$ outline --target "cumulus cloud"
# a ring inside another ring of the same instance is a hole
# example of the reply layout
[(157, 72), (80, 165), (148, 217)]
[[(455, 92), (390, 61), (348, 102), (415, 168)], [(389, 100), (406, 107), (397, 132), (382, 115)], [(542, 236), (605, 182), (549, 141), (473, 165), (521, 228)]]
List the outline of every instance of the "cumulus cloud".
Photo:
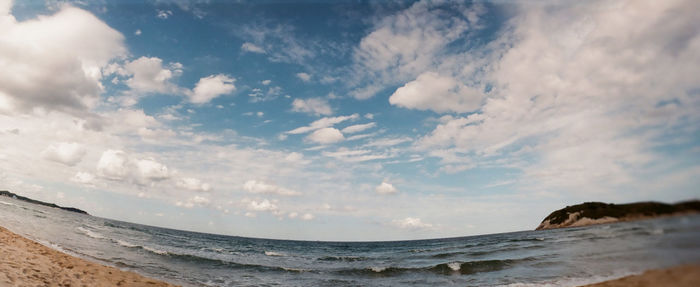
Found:
[(144, 184), (168, 179), (171, 175), (168, 169), (165, 165), (150, 158), (140, 159), (132, 159), (126, 152), (119, 150), (112, 150), (111, 149), (103, 152), (97, 164), (97, 175), (103, 178), (117, 181), (132, 182), (140, 184)]
[(71, 179), (71, 181), (82, 184), (88, 185), (92, 185), (95, 181), (95, 176), (92, 174), (88, 172), (84, 172), (80, 171), (82, 172), (77, 172)]
[(288, 189), (269, 183), (263, 181), (253, 180), (248, 180), (243, 184), (243, 188), (246, 192), (256, 194), (273, 194), (287, 196), (294, 196), (301, 195), (301, 193), (293, 190)]
[(234, 84), (235, 79), (223, 74), (216, 74), (218, 75), (213, 75), (200, 79), (191, 93), (189, 93), (190, 102), (198, 104), (206, 103), (219, 96), (232, 93), (236, 88)]
[(246, 42), (241, 45), (241, 50), (247, 52), (263, 54), (265, 53), (265, 50), (261, 47), (252, 43), (248, 42)]
[(335, 128), (327, 127), (328, 128), (323, 128), (316, 130), (307, 136), (306, 139), (316, 143), (323, 144), (329, 144), (339, 142), (345, 139), (343, 135), (339, 130)]
[(347, 116), (329, 117), (325, 117), (320, 119), (313, 122), (308, 126), (300, 127), (286, 132), (286, 134), (301, 134), (316, 130), (323, 128), (330, 127), (336, 124), (349, 120), (353, 120), (359, 118), (359, 114), (354, 114)]
[(185, 177), (186, 178), (181, 178), (176, 181), (177, 186), (188, 190), (195, 191), (207, 192), (211, 190), (211, 185), (207, 183), (205, 183), (198, 179), (197, 178)]
[(393, 225), (403, 229), (428, 229), (433, 227), (433, 225), (428, 223), (424, 223), (420, 218), (409, 217), (405, 217), (407, 218), (394, 220), (392, 222)]
[(170, 177), (170, 174), (167, 167), (161, 163), (149, 158), (150, 159), (141, 159), (135, 161), (136, 166), (139, 173), (139, 178), (148, 180), (153, 181), (158, 181), (166, 179)]
[(72, 143), (58, 143), (52, 144), (44, 150), (41, 154), (43, 158), (49, 160), (61, 163), (69, 166), (73, 166), (80, 162), (83, 157), (86, 153), (86, 151), (83, 145), (74, 142)]
[(209, 205), (210, 201), (210, 199), (206, 197), (202, 196), (195, 196), (183, 201), (177, 201), (175, 204), (176, 206), (188, 208), (192, 208), (196, 206), (205, 206)]
[(382, 182), (382, 183), (375, 187), (375, 191), (380, 194), (393, 194), (398, 193), (398, 190), (391, 184), (386, 182)]
[(372, 128), (376, 126), (376, 123), (372, 122), (370, 123), (364, 124), (352, 125), (342, 129), (343, 134), (350, 134), (364, 131), (365, 130)]
[(389, 98), (389, 102), (393, 105), (411, 109), (426, 110), (431, 110), (437, 112), (471, 112), (479, 107), (484, 96), (484, 94), (472, 88), (470, 88), (449, 76), (442, 76), (434, 72), (425, 72), (419, 76), (416, 80), (412, 81), (397, 89)]
[(329, 104), (327, 100), (322, 98), (314, 98), (302, 99), (296, 98), (292, 103), (292, 111), (306, 113), (314, 115), (332, 115), (332, 109)]
[(312, 220), (316, 217), (312, 214), (310, 213), (306, 213), (301, 216), (301, 219), (307, 221)]
[(253, 200), (248, 203), (247, 208), (248, 210), (253, 211), (264, 211), (273, 212), (278, 210), (278, 206), (267, 199), (262, 199), (264, 200), (258, 201)]
[(155, 57), (148, 57), (142, 56), (135, 60), (126, 63), (124, 67), (126, 71), (132, 77), (125, 81), (129, 87), (136, 92), (149, 93), (174, 93), (178, 91), (178, 87), (170, 82), (171, 79), (178, 76), (182, 73), (182, 65), (178, 63), (172, 63), (168, 66), (164, 68), (162, 59)]
[(297, 78), (298, 78), (305, 82), (309, 82), (311, 79), (311, 75), (307, 73), (303, 72), (301, 72), (296, 74)]
[(65, 111), (75, 114), (82, 114), (96, 105), (99, 101), (99, 97), (104, 89), (101, 82), (103, 76), (101, 71), (111, 60), (124, 56), (126, 52), (123, 35), (110, 27), (89, 12), (65, 4), (54, 15), (44, 15), (37, 18), (19, 22), (10, 14), (12, 1), (2, 1), (5, 8), (0, 13), (0, 43), (0, 62), (4, 66), (0, 71), (0, 111), (5, 113), (26, 112), (36, 108)]
[(102, 177), (112, 180), (122, 180), (126, 178), (129, 174), (129, 169), (127, 165), (128, 159), (126, 153), (120, 150), (105, 150), (102, 154), (97, 164), (97, 174)]

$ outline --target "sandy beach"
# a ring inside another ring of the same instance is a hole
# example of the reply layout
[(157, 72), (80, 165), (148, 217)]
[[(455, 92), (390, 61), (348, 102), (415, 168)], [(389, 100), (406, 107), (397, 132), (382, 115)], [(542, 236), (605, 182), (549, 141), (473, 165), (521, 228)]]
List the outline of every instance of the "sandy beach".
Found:
[(0, 227), (0, 286), (129, 286), (174, 286), (174, 285), (148, 278), (132, 272), (123, 271), (113, 267), (106, 266), (68, 255), (45, 246), (11, 232), (4, 228)]
[[(175, 286), (164, 282), (148, 278), (132, 272), (123, 271), (113, 267), (106, 266), (62, 253), (16, 234), (0, 226), (0, 282), (0, 286)], [(684, 265), (666, 269), (650, 270), (641, 274), (589, 285), (584, 287), (623, 287), (666, 286), (689, 287), (700, 286), (700, 265)]]
[(599, 283), (587, 285), (584, 287), (644, 287), (661, 286), (684, 287), (693, 287), (700, 286), (700, 265), (683, 265), (665, 269), (650, 270), (638, 275), (629, 276), (614, 280), (607, 281)]

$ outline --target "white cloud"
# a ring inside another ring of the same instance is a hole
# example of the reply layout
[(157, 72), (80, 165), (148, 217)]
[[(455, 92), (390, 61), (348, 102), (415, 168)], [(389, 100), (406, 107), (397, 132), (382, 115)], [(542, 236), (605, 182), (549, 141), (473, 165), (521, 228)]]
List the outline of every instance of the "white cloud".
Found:
[(391, 222), (396, 226), (403, 229), (428, 229), (433, 227), (433, 225), (428, 223), (424, 223), (420, 218), (409, 217), (405, 217), (407, 218), (394, 220)]
[[(669, 143), (666, 130), (678, 130), (677, 138), (692, 137), (689, 133), (677, 128), (680, 123), (697, 123), (698, 117), (694, 115), (700, 105), (695, 94), (700, 85), (693, 75), (700, 74), (700, 67), (694, 63), (700, 62), (700, 32), (695, 28), (696, 18), (691, 11), (698, 7), (695, 1), (632, 1), (625, 4), (599, 1), (577, 5), (562, 5), (551, 3), (518, 6), (516, 17), (509, 22), (497, 44), (485, 64), (468, 69), (488, 71), (477, 80), (488, 82), (492, 88), (487, 99), (477, 113), (464, 117), (444, 117), (431, 133), (420, 139), (418, 147), (431, 152), (452, 150), (444, 153), (443, 161), (462, 154), (464, 164), (446, 163), (445, 171), (471, 167), (470, 163), (489, 164), (496, 156), (502, 159), (498, 164), (523, 169), (523, 185), (533, 185), (538, 189), (573, 190), (582, 192), (615, 190), (639, 180), (639, 174), (652, 167), (648, 164), (659, 156), (654, 150)], [(525, 162), (524, 158), (538, 158)]]
[(263, 181), (253, 180), (247, 180), (243, 185), (243, 189), (249, 193), (258, 194), (273, 194), (287, 196), (294, 196), (301, 195), (301, 193), (293, 190), (288, 189), (269, 183)]
[(273, 212), (278, 210), (278, 209), (277, 205), (271, 202), (267, 199), (264, 199), (260, 201), (250, 201), (247, 206), (248, 210), (255, 211), (266, 211)]
[(92, 174), (88, 172), (77, 172), (71, 179), (71, 181), (82, 184), (88, 185), (92, 185), (95, 181), (95, 176)]
[(311, 141), (322, 144), (329, 144), (339, 142), (344, 140), (344, 136), (338, 129), (327, 127), (328, 128), (323, 128), (316, 130), (307, 136), (306, 138)]
[(393, 194), (398, 193), (398, 190), (391, 184), (386, 182), (382, 182), (382, 183), (375, 187), (375, 191), (380, 194)]
[(179, 187), (189, 190), (194, 191), (198, 191), (207, 192), (211, 190), (211, 185), (207, 183), (205, 183), (198, 179), (197, 178), (185, 177), (186, 178), (181, 178), (177, 180), (176, 185)]
[(261, 81), (261, 84), (266, 85), (264, 86), (270, 85), (272, 81), (268, 79), (269, 80), (265, 80)]
[(328, 151), (322, 152), (322, 155), (329, 157), (335, 158), (347, 162), (361, 162), (388, 158), (389, 156), (382, 154), (374, 154), (369, 150), (351, 150), (344, 147), (332, 152)]
[(80, 162), (83, 157), (86, 153), (86, 148), (82, 145), (74, 142), (72, 143), (58, 143), (52, 144), (43, 151), (41, 155), (45, 159), (61, 163), (69, 166), (73, 166)]
[(332, 115), (332, 109), (329, 104), (327, 100), (322, 98), (314, 98), (302, 99), (296, 98), (292, 103), (292, 111), (306, 113), (314, 115)]
[(137, 29), (134, 33), (134, 35), (139, 36), (143, 33), (142, 32), (140, 29)]
[(126, 153), (120, 150), (105, 150), (102, 154), (97, 164), (97, 174), (102, 177), (112, 180), (122, 180), (126, 178), (129, 174), (128, 159)]
[(173, 12), (170, 10), (157, 10), (157, 12), (156, 16), (159, 18), (164, 20), (169, 18), (169, 17), (173, 15)]
[(178, 88), (169, 81), (182, 73), (182, 65), (178, 63), (171, 63), (168, 67), (164, 67), (161, 59), (156, 57), (146, 57), (142, 57), (127, 63), (124, 67), (128, 74), (133, 76), (126, 80), (126, 84), (134, 91), (145, 93), (174, 93), (178, 92)]
[(359, 118), (359, 114), (354, 114), (349, 116), (327, 117), (322, 118), (313, 122), (308, 126), (300, 127), (285, 133), (289, 134), (301, 134), (316, 130), (323, 128), (330, 127), (336, 124), (349, 120), (353, 120)]
[(152, 181), (158, 181), (166, 179), (170, 177), (170, 174), (166, 166), (152, 159), (142, 159), (135, 162), (137, 169), (139, 173), (139, 178), (140, 178)]
[(210, 201), (210, 199), (206, 197), (200, 196), (195, 196), (183, 201), (178, 201), (174, 204), (177, 206), (188, 208), (192, 208), (196, 206), (205, 206), (209, 205)]
[(315, 218), (313, 214), (307, 213), (305, 213), (305, 214), (301, 216), (301, 219), (306, 221), (313, 220)]
[(415, 3), (408, 8), (393, 15), (384, 18), (375, 25), (375, 29), (361, 40), (359, 45), (354, 52), (354, 57), (356, 74), (365, 77), (367, 85), (358, 88), (350, 94), (359, 99), (365, 99), (371, 97), (388, 85), (415, 78), (419, 74), (431, 69), (435, 64), (440, 62), (440, 58), (446, 51), (450, 44), (460, 39), (464, 39), (467, 32), (471, 29), (478, 28), (479, 15), (483, 9), (480, 4), (475, 4), (469, 7), (462, 3), (452, 2), (441, 2), (421, 1)]
[[(103, 90), (101, 70), (107, 66), (110, 61), (126, 54), (123, 35), (111, 28), (89, 12), (64, 4), (56, 14), (42, 16), (30, 20), (19, 22), (10, 14), (10, 7), (0, 12), (0, 40), (3, 44), (0, 50), (0, 63), (3, 63), (0, 72), (0, 112), (9, 113), (26, 112), (36, 108), (65, 111), (75, 114), (82, 114), (96, 105)], [(3, 1), (3, 6), (12, 7), (12, 1)]]
[(365, 146), (370, 147), (386, 147), (398, 145), (403, 143), (412, 141), (412, 139), (408, 137), (399, 137), (397, 138), (385, 138), (374, 140), (373, 140), (365, 145)]
[(261, 47), (249, 42), (246, 42), (241, 45), (241, 50), (247, 52), (258, 53), (262, 54), (266, 53), (264, 49)]
[(466, 86), (450, 76), (442, 76), (434, 72), (425, 72), (419, 76), (416, 80), (412, 81), (397, 89), (389, 98), (389, 102), (393, 105), (411, 109), (426, 110), (431, 110), (437, 112), (471, 112), (479, 107), (485, 94)]
[(103, 178), (116, 181), (129, 182), (140, 184), (145, 184), (164, 180), (170, 178), (171, 174), (165, 165), (151, 158), (139, 159), (132, 159), (126, 152), (119, 150), (105, 150), (102, 154), (97, 164), (97, 175)]
[(298, 78), (305, 82), (309, 82), (311, 79), (311, 75), (307, 73), (303, 72), (301, 72), (296, 74), (297, 78)]
[(372, 128), (376, 126), (376, 123), (372, 122), (370, 123), (364, 124), (352, 125), (342, 129), (343, 134), (350, 134), (364, 131), (365, 130)]
[(191, 93), (189, 94), (190, 102), (199, 104), (206, 103), (219, 96), (229, 94), (237, 89), (234, 85), (235, 79), (223, 74), (219, 74), (213, 75), (200, 79)]

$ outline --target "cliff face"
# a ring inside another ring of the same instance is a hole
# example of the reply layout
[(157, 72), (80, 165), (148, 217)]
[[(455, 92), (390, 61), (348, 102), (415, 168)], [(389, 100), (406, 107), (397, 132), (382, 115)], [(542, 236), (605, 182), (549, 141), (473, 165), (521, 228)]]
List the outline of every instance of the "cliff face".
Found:
[(22, 196), (13, 193), (8, 191), (4, 191), (0, 190), (0, 196), (5, 196), (13, 198), (27, 202), (46, 206), (50, 207), (57, 208), (68, 211), (73, 212), (89, 215), (88, 213), (82, 210), (76, 208), (70, 207), (62, 207), (57, 205), (53, 203), (49, 203), (37, 200), (32, 199)]
[(600, 202), (588, 202), (581, 204), (567, 207), (553, 212), (543, 220), (536, 230), (568, 227), (572, 227), (634, 220), (680, 214), (695, 213), (700, 212), (700, 201), (696, 200), (674, 204), (669, 204), (654, 202), (644, 202), (625, 204), (608, 204)]

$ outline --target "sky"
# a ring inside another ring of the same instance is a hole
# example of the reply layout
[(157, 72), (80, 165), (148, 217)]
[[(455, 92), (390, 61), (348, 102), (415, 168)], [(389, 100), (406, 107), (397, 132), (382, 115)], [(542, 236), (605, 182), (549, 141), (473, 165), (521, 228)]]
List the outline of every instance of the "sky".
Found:
[(700, 198), (700, 5), (700, 0), (588, 1), (247, 1), (185, 0), (119, 1), (0, 0), (0, 188), (41, 200), (81, 208), (96, 216), (164, 227), (238, 236), (310, 240), (389, 240), (450, 237), (534, 229), (552, 210), (588, 201), (621, 203), (651, 200), (670, 202)]

